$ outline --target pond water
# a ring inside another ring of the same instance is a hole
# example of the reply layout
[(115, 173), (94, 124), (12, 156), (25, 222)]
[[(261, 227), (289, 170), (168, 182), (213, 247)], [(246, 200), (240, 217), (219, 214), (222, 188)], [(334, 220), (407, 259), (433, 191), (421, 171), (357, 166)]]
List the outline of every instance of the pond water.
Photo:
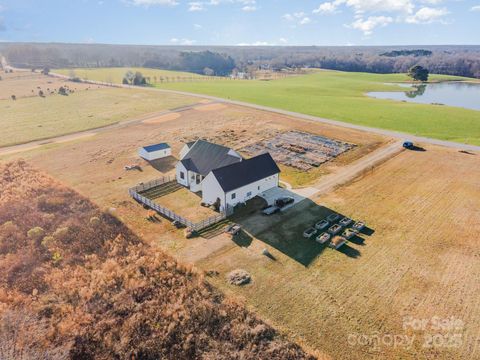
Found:
[[(368, 96), (381, 99), (387, 99), (428, 104), (439, 104), (466, 108), (480, 111), (480, 84), (453, 82), (445, 82), (441, 83), (423, 84), (409, 86), (407, 91), (403, 92), (371, 92), (367, 93)], [(404, 87), (407, 84), (395, 84)]]

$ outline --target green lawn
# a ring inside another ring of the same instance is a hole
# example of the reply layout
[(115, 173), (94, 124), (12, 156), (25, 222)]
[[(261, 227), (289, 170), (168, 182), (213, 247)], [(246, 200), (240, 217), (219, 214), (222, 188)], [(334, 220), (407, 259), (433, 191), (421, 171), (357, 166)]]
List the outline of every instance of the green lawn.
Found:
[(190, 97), (177, 95), (165, 94), (153, 91), (111, 88), (86, 91), (79, 91), (67, 96), (54, 95), (43, 98), (37, 97), (21, 98), (16, 101), (8, 100), (0, 100), (0, 122), (2, 129), (0, 140), (0, 146), (5, 146), (47, 138), (103, 126), (144, 114), (178, 107), (194, 103), (199, 100)]
[[(466, 109), (444, 106), (416, 104), (369, 98), (363, 94), (370, 91), (403, 90), (397, 86), (384, 84), (388, 82), (408, 81), (404, 74), (384, 74), (351, 73), (331, 71), (320, 71), (311, 74), (272, 81), (251, 81), (243, 80), (227, 81), (211, 81), (159, 84), (155, 86), (162, 88), (186, 91), (233, 99), (352, 123), (367, 126), (393, 130), (440, 139), (480, 145), (480, 112)], [(452, 80), (466, 80), (464, 78), (436, 75), (432, 75), (431, 81)]]
[(186, 72), (171, 71), (165, 70), (145, 68), (134, 68), (113, 67), (111, 68), (87, 68), (65, 69), (55, 69), (51, 72), (69, 76), (74, 75), (83, 79), (99, 81), (110, 83), (121, 83), (124, 76), (127, 71), (130, 70), (134, 72), (138, 71), (142, 73), (144, 77), (150, 78), (151, 83), (155, 82), (168, 81), (178, 81), (178, 78), (195, 79), (207, 78), (202, 75)]

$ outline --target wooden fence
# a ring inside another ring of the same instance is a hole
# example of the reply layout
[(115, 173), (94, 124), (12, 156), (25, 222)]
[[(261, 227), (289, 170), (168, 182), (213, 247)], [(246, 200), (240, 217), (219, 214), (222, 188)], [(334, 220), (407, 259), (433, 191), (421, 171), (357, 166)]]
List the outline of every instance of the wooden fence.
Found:
[(228, 208), (219, 214), (195, 223), (158, 204), (139, 193), (172, 181), (170, 176), (165, 177), (144, 183), (142, 183), (129, 189), (129, 195), (136, 200), (170, 219), (179, 222), (185, 226), (191, 228), (192, 230), (199, 231), (223, 220), (232, 213), (232, 209)]

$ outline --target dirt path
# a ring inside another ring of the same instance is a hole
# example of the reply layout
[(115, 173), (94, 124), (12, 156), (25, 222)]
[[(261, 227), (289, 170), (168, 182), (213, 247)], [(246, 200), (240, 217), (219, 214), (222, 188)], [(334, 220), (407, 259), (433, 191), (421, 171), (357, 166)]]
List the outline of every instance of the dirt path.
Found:
[(402, 141), (396, 141), (373, 152), (348, 165), (347, 165), (337, 172), (332, 173), (321, 178), (320, 181), (312, 186), (316, 190), (315, 192), (309, 191), (308, 195), (311, 197), (330, 192), (335, 188), (348, 182), (351, 181), (362, 174), (384, 162), (404, 150), (402, 146)]

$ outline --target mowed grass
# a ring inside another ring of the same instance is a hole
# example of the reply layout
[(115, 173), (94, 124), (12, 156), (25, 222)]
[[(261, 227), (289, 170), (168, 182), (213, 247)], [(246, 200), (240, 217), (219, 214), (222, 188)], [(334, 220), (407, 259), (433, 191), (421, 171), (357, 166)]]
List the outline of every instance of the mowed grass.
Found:
[(135, 67), (131, 68), (119, 67), (113, 67), (111, 68), (86, 68), (64, 69), (54, 69), (52, 72), (68, 76), (74, 75), (83, 79), (99, 81), (103, 82), (120, 84), (122, 81), (127, 71), (137, 72), (137, 71), (141, 72), (144, 77), (150, 78), (150, 82), (158, 81), (156, 82), (167, 81), (173, 81), (180, 77), (183, 78), (187, 78), (200, 79), (205, 77), (199, 74), (186, 72), (163, 70), (158, 69), (142, 68)]
[(153, 91), (129, 89), (106, 88), (86, 91), (79, 91), (67, 96), (56, 95), (43, 98), (38, 97), (22, 98), (16, 101), (8, 100), (0, 100), (0, 124), (2, 128), (2, 135), (0, 139), (0, 146), (5, 146), (58, 136), (107, 125), (148, 113), (155, 112), (195, 103), (196, 99), (185, 96), (170, 94), (163, 94)]
[[(351, 73), (331, 71), (320, 71), (311, 74), (272, 81), (249, 81), (245, 80), (168, 83), (157, 84), (156, 87), (199, 93), (258, 104), (366, 126), (393, 130), (428, 137), (465, 143), (480, 145), (480, 112), (461, 108), (443, 106), (408, 103), (370, 98), (364, 94), (371, 91), (400, 91), (405, 89), (384, 83), (405, 81), (409, 79), (403, 74), (381, 74)], [(431, 81), (454, 80), (465, 80), (465, 78), (436, 75), (431, 75)]]
[[(480, 313), (478, 309), (478, 295), (480, 284), (475, 276), (480, 270), (478, 243), (480, 198), (478, 194), (480, 174), (480, 160), (478, 156), (463, 154), (455, 150), (427, 148), (426, 152), (403, 152), (361, 179), (314, 201), (306, 200), (284, 214), (267, 217), (259, 215), (236, 219), (253, 238), (248, 245), (230, 244), (199, 263), (202, 269), (219, 271), (219, 276), (208, 278), (212, 283), (228, 293), (241, 297), (260, 314), (299, 341), (336, 359), (376, 358), (381, 359), (476, 359), (480, 357), (477, 344), (480, 327)], [(339, 252), (302, 237), (302, 231), (327, 215), (331, 209), (357, 220), (365, 220), (374, 233), (351, 241)], [(405, 318), (432, 320), (435, 316), (441, 319), (460, 319), (464, 326), (451, 332), (436, 329), (430, 321), (425, 329), (413, 332), (403, 327)], [(415, 335), (412, 347), (393, 346), (386, 341), (378, 343), (355, 342), (361, 334), (368, 339), (390, 335)], [(236, 268), (246, 269), (253, 277), (252, 284), (242, 287), (230, 286), (224, 276)], [(453, 334), (461, 334), (461, 344), (428, 346), (429, 335), (447, 338)], [(268, 248), (275, 260), (262, 255), (263, 248)]]

